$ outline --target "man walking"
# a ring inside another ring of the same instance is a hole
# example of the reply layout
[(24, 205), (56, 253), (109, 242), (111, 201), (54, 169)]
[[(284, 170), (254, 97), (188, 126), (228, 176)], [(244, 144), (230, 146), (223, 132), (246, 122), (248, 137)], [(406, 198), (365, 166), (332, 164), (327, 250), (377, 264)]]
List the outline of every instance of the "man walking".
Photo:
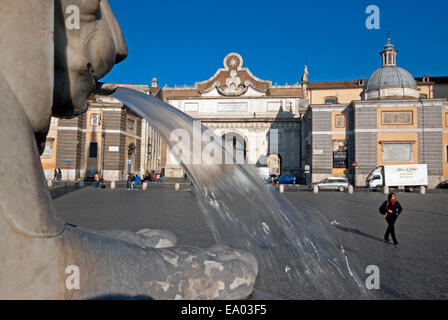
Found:
[(394, 245), (398, 244), (395, 233), (395, 223), (398, 217), (402, 213), (402, 208), (400, 204), (396, 199), (396, 193), (389, 193), (388, 200), (383, 203), (379, 209), (379, 210), (384, 216), (388, 224), (388, 227), (385, 234), (384, 239), (389, 242), (389, 237), (391, 234)]
[(163, 168), (160, 174), (160, 182), (163, 183), (164, 181), (164, 170)]
[(127, 182), (127, 190), (131, 190), (132, 189), (132, 185), (133, 181), (134, 178), (132, 173), (129, 173), (127, 179), (126, 178)]

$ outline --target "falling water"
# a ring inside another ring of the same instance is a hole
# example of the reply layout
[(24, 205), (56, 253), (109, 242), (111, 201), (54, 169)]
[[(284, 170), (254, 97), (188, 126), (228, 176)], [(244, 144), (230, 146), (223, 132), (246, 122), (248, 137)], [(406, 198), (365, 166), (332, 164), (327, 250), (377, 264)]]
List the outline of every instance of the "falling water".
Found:
[[(353, 257), (349, 257), (341, 238), (334, 238), (334, 229), (329, 220), (316, 210), (304, 206), (299, 210), (280, 194), (269, 189), (259, 178), (254, 166), (237, 164), (224, 165), (210, 164), (182, 164), (192, 181), (198, 202), (218, 243), (234, 248), (247, 250), (256, 256), (260, 268), (256, 287), (268, 292), (287, 298), (319, 298), (330, 299), (347, 298), (364, 299), (369, 297), (359, 276), (363, 270)], [(191, 137), (206, 131), (206, 127), (193, 125), (194, 119), (181, 111), (157, 99), (131, 89), (119, 87), (112, 96), (121, 101), (146, 120), (161, 136), (171, 148), (178, 143), (170, 141), (170, 134), (177, 129), (185, 129)], [(213, 136), (215, 143), (220, 143), (221, 137)]]

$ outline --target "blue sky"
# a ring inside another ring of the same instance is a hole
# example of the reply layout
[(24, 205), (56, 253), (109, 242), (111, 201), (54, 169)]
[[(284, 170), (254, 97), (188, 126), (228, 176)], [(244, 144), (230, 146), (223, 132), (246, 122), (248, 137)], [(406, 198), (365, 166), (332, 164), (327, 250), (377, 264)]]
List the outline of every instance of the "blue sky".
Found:
[[(300, 81), (304, 63), (308, 62), (311, 81), (352, 80), (361, 77), (366, 78), (382, 64), (378, 53), (385, 46), (385, 32), (392, 32), (392, 42), (399, 51), (397, 63), (415, 76), (430, 75), (448, 75), (448, 30), (447, 25), (448, 1), (378, 0), (302, 1), (298, 0), (254, 1), (175, 0), (165, 1), (137, 0), (130, 1), (108, 0), (123, 30), (129, 49), (129, 57), (103, 79), (108, 82), (149, 84), (153, 77), (158, 77), (160, 86), (189, 85), (209, 78), (221, 67), (224, 56), (230, 52), (238, 52), (243, 56), (244, 64), (258, 77), (282, 84)], [(365, 27), (366, 7), (373, 4), (380, 8), (380, 30), (369, 30)]]

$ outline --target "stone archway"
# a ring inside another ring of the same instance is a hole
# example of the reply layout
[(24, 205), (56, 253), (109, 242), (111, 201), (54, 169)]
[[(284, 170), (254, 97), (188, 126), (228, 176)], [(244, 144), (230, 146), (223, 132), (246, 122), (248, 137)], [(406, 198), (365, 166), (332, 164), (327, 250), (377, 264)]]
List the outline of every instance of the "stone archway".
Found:
[[(238, 133), (234, 132), (229, 132), (222, 135), (222, 141), (223, 145), (226, 149), (231, 155), (234, 162), (239, 163), (247, 163), (247, 140), (243, 136)], [(223, 162), (227, 164), (225, 157), (223, 157)]]

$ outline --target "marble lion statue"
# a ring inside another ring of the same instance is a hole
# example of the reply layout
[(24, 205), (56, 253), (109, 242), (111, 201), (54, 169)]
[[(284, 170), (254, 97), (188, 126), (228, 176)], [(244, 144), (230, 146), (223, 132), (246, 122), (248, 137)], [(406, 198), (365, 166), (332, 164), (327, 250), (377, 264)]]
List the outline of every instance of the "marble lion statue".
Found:
[[(163, 234), (146, 229), (134, 235), (130, 232), (98, 232), (67, 224), (58, 217), (46, 185), (39, 157), (44, 147), (52, 116), (67, 118), (74, 117), (86, 111), (88, 97), (97, 87), (98, 80), (105, 76), (115, 64), (127, 58), (127, 48), (120, 28), (106, 0), (0, 0), (0, 261), (0, 299), (98, 299), (107, 298), (188, 299), (240, 299), (250, 296), (253, 290), (258, 268), (255, 258), (249, 253), (217, 246), (208, 249), (169, 246), (175, 242), (170, 236), (161, 248), (156, 246), (162, 242), (149, 238)], [(80, 12), (80, 29), (67, 28), (67, 6), (76, 6)]]

